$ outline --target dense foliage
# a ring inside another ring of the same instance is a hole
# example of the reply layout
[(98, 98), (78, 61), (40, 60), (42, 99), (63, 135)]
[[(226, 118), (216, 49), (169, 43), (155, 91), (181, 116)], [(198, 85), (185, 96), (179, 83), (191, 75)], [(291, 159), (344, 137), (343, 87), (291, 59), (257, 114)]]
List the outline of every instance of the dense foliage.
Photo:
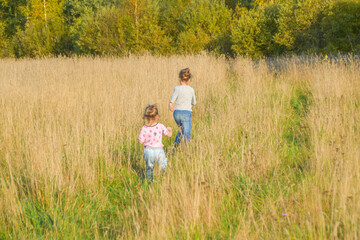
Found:
[(166, 1), (154, 0), (0, 0), (0, 57), (25, 57), (68, 55), (115, 55), (119, 56), (146, 53), (166, 55), (173, 54), (194, 54), (204, 51), (208, 51), (231, 56), (240, 55), (255, 57), (310, 53), (336, 54), (341, 53), (360, 53), (360, 0), (191, 0), (170, 0)]

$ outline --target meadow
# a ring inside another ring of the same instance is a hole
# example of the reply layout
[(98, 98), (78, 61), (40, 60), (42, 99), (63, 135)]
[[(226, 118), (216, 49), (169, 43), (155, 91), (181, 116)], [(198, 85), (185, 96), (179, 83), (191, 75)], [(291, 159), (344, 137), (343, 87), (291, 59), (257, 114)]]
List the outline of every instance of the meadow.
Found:
[[(229, 60), (204, 54), (192, 56), (153, 57), (149, 56), (118, 58), (84, 58), (0, 59), (0, 239), (356, 239), (360, 237), (360, 61), (357, 57), (347, 56), (332, 59), (316, 57), (297, 57), (255, 61), (244, 58)], [(145, 164), (142, 158), (142, 147), (136, 141), (143, 122), (142, 116), (145, 106), (150, 103), (158, 103), (160, 111), (160, 122), (177, 130), (177, 126), (167, 108), (180, 68), (189, 67), (193, 74), (191, 86), (195, 89), (198, 104), (194, 107), (191, 144), (182, 146), (173, 154), (171, 150), (175, 136), (163, 139), (169, 162), (165, 174), (160, 174), (158, 165), (151, 185), (145, 179)]]

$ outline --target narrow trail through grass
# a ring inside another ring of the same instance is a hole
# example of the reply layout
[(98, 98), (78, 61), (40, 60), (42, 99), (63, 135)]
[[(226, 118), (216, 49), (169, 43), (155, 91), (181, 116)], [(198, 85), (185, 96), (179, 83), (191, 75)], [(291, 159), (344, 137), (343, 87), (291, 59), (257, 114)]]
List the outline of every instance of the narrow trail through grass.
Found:
[[(311, 106), (312, 98), (310, 91), (305, 87), (305, 83), (300, 83), (290, 87), (291, 93), (289, 97), (285, 101), (287, 112), (283, 119), (279, 119), (282, 123), (282, 134), (273, 137), (282, 138), (277, 141), (282, 143), (277, 147), (281, 163), (266, 170), (265, 174), (253, 178), (249, 178), (246, 173), (242, 174), (232, 174), (229, 179), (232, 188), (225, 190), (224, 207), (221, 211), (222, 216), (220, 229), (218, 229), (216, 235), (222, 238), (231, 238), (235, 237), (238, 230), (238, 226), (248, 218), (252, 223), (253, 227), (248, 230), (251, 232), (257, 232), (257, 236), (265, 238), (272, 237), (262, 233), (261, 226), (263, 221), (262, 214), (267, 210), (263, 210), (264, 206), (269, 201), (276, 203), (280, 197), (286, 200), (291, 198), (294, 192), (298, 190), (297, 185), (301, 183), (307, 175), (311, 174), (308, 162), (312, 152), (309, 134), (309, 129), (306, 117)], [(229, 93), (234, 94), (239, 94), (236, 90), (243, 87), (241, 83), (247, 79), (240, 79), (231, 65), (229, 68)], [(243, 148), (230, 147), (229, 151), (236, 151), (241, 155), (246, 156), (247, 134), (245, 129), (239, 129), (239, 132), (233, 132), (239, 136), (237, 139)], [(282, 221), (281, 218), (286, 218), (287, 214), (285, 209), (279, 210), (271, 221)], [(271, 98), (278, 98), (282, 93), (274, 90), (269, 93), (270, 97), (267, 101), (277, 101)], [(277, 79), (272, 80), (268, 79), (268, 83), (266, 87), (272, 87), (270, 81), (277, 81)], [(251, 161), (251, 156), (244, 161)], [(272, 223), (266, 223), (271, 228)], [(287, 235), (283, 231), (284, 237)], [(222, 146), (226, 148), (230, 146)]]

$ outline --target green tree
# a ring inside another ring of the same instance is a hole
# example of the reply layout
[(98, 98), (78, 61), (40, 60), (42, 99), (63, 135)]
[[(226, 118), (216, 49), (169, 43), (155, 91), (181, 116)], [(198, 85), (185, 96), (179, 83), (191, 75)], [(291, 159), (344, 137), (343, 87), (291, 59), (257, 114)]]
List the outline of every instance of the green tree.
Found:
[(124, 29), (127, 33), (128, 38), (127, 40), (133, 52), (137, 53), (145, 51), (150, 52), (154, 54), (165, 54), (169, 52), (171, 47), (170, 46), (171, 38), (166, 35), (164, 29), (159, 25), (160, 19), (160, 11), (161, 5), (157, 1), (145, 0), (125, 0), (123, 6), (125, 13), (124, 23), (127, 25), (124, 25)]
[(253, 0), (225, 0), (225, 3), (227, 7), (233, 10), (235, 10), (237, 8), (241, 8), (246, 7), (244, 8), (250, 9), (253, 5)]
[(32, 57), (41, 56), (64, 54), (63, 48), (67, 33), (63, 15), (63, 1), (59, 0), (28, 0), (25, 12), (27, 21), (23, 30), (19, 29), (16, 33), (13, 39), (13, 51), (17, 57), (28, 56)]
[(279, 30), (275, 36), (275, 42), (280, 45), (282, 45), (289, 53), (315, 52), (320, 49), (323, 41), (322, 34), (320, 30), (320, 23), (324, 12), (329, 6), (332, 0), (289, 0), (282, 4), (280, 10), (280, 16), (277, 20)]
[(120, 6), (121, 0), (65, 0), (63, 6), (63, 10), (65, 21), (68, 31), (68, 49), (75, 54), (102, 54), (112, 52), (119, 48), (120, 39), (116, 42), (114, 42), (114, 37), (117, 38), (117, 25), (119, 20), (117, 10)]
[(236, 54), (253, 57), (257, 57), (277, 55), (282, 52), (282, 48), (275, 42), (274, 38), (278, 31), (277, 20), (279, 17), (279, 10), (280, 6), (276, 4), (266, 4), (251, 10), (246, 14), (241, 15), (232, 29), (231, 37), (233, 42), (232, 48)]
[(166, 39), (168, 39), (170, 45), (166, 52), (171, 53), (177, 53), (177, 48), (176, 43), (179, 35), (181, 31), (178, 26), (179, 25), (180, 17), (185, 8), (190, 4), (192, 0), (175, 0), (161, 1), (157, 0), (157, 4), (159, 12), (158, 24), (162, 30), (163, 28)]
[(74, 45), (77, 53), (83, 54), (104, 55), (125, 55), (131, 52), (134, 53), (149, 52), (155, 54), (166, 54), (170, 46), (170, 40), (164, 35), (165, 31), (158, 25), (159, 19), (159, 8), (154, 2), (143, 0), (130, 0), (123, 1), (118, 5), (100, 5), (94, 9), (94, 6), (79, 9), (86, 10), (76, 15), (72, 14), (73, 18), (73, 22), (71, 30), (72, 36), (74, 40)]
[(8, 47), (8, 40), (5, 33), (5, 29), (6, 27), (4, 22), (0, 21), (0, 57), (4, 57), (10, 55), (7, 53)]
[(101, 8), (106, 7), (119, 7), (122, 1), (120, 0), (65, 0), (63, 5), (63, 9), (67, 23), (67, 24), (71, 24), (75, 22), (77, 18), (81, 17), (82, 15), (87, 14), (90, 12), (96, 14)]
[(227, 8), (224, 1), (206, 0), (192, 0), (190, 4), (183, 9), (177, 20), (177, 28), (180, 30), (176, 42), (178, 52), (183, 53), (197, 53), (204, 50), (213, 51), (220, 53), (226, 53), (230, 51), (230, 31), (232, 19), (231, 16), (231, 10)]
[(28, 4), (28, 0), (0, 0), (0, 18), (4, 25), (4, 31), (7, 36), (13, 36), (18, 30), (19, 29), (23, 29), (26, 21), (26, 8)]
[(324, 17), (321, 24), (325, 37), (326, 45), (323, 50), (327, 53), (347, 53), (351, 52), (356, 53), (360, 53), (360, 1), (348, 1), (340, 1), (331, 6), (328, 13), (326, 17)]
[(121, 16), (115, 7), (108, 6), (98, 9), (95, 15), (90, 9), (88, 13), (81, 14), (83, 15), (77, 19), (72, 30), (75, 47), (77, 53), (80, 54), (103, 55), (123, 55), (127, 51), (124, 33), (121, 28)]

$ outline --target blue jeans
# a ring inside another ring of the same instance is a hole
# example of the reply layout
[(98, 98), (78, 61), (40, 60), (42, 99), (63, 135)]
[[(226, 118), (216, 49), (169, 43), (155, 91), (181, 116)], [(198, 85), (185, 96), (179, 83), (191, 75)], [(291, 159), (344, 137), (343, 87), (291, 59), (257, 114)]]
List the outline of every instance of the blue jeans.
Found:
[(154, 180), (153, 179), (153, 173), (154, 163), (157, 162), (160, 164), (162, 170), (164, 170), (166, 168), (167, 164), (167, 159), (164, 152), (163, 148), (159, 147), (160, 148), (150, 147), (146, 147), (143, 152), (143, 156), (146, 163), (146, 171), (147, 179), (150, 181)]
[(192, 112), (187, 110), (175, 110), (173, 113), (173, 114), (175, 121), (179, 127), (179, 130), (176, 137), (175, 142), (175, 147), (177, 147), (180, 143), (182, 139), (183, 136), (185, 136), (185, 143), (189, 142), (191, 137), (191, 116)]

